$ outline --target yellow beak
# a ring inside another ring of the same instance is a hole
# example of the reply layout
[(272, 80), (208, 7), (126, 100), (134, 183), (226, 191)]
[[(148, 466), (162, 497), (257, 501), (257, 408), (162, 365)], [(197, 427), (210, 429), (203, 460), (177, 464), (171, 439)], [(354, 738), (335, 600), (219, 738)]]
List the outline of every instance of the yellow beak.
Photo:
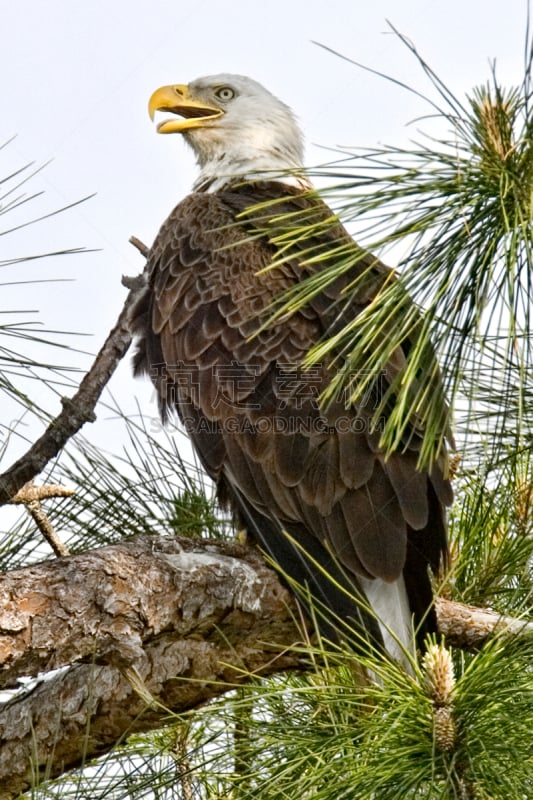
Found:
[(167, 111), (180, 116), (184, 119), (171, 119), (161, 122), (157, 127), (158, 133), (173, 133), (202, 127), (209, 122), (221, 116), (224, 112), (219, 108), (207, 105), (191, 96), (188, 86), (184, 85), (172, 85), (159, 88), (151, 95), (148, 106), (149, 114), (152, 121), (156, 111)]

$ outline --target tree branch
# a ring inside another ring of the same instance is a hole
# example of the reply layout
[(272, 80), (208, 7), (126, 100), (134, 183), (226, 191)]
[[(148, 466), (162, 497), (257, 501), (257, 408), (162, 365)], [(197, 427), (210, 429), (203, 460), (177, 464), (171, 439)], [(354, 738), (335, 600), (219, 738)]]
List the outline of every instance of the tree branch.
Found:
[(238, 609), (252, 620), (266, 620), (270, 641), (281, 640), (286, 645), (294, 642), (295, 630), (290, 621), (295, 605), (273, 571), (266, 566), (257, 551), (229, 542), (142, 536), (128, 541), (67, 558), (62, 558), (0, 575), (0, 687), (14, 687), (19, 676), (32, 676), (86, 659), (125, 667), (143, 661), (143, 646), (162, 633), (173, 632), (178, 639), (207, 635), (216, 627), (227, 628), (233, 610)]
[(62, 398), (62, 411), (54, 418), (45, 431), (21, 458), (0, 476), (0, 506), (9, 502), (23, 486), (41, 472), (50, 460), (58, 455), (69, 439), (79, 431), (84, 424), (95, 420), (94, 408), (116, 368), (130, 346), (132, 338), (128, 323), (130, 309), (138, 297), (144, 285), (144, 274), (135, 279), (125, 279), (130, 290), (118, 319), (76, 392), (71, 398)]
[(257, 552), (236, 544), (140, 536), (129, 542), (15, 571), (0, 578), (0, 647), (4, 685), (13, 685), (17, 675), (49, 670), (84, 659), (90, 663), (80, 663), (7, 702), (0, 710), (0, 800), (17, 796), (41, 776), (55, 776), (109, 750), (128, 733), (158, 728), (168, 719), (168, 710), (179, 712), (192, 708), (249, 679), (250, 673), (264, 675), (280, 670), (302, 668), (302, 658), (290, 647), (301, 638), (294, 622), (295, 602)]
[(510, 635), (533, 635), (533, 623), (517, 618), (503, 616), (495, 612), (442, 598), (437, 598), (435, 603), (439, 630), (446, 638), (447, 644), (464, 650), (475, 651), (481, 648), (485, 642), (498, 633), (504, 632)]
[[(168, 711), (181, 712), (195, 707), (249, 679), (250, 674), (265, 675), (281, 670), (306, 668), (297, 644), (306, 636), (294, 619), (299, 617), (295, 601), (255, 550), (228, 542), (140, 536), (130, 541), (18, 570), (0, 577), (0, 666), (3, 686), (15, 686), (18, 677), (75, 665), (11, 699), (0, 710), (0, 800), (14, 797), (42, 776), (55, 776), (107, 751), (131, 732), (152, 730), (168, 722)], [(533, 630), (518, 620), (506, 620), (493, 613), (441, 599), (436, 601), (440, 630), (457, 646), (477, 648), (496, 631), (507, 627), (513, 633)]]

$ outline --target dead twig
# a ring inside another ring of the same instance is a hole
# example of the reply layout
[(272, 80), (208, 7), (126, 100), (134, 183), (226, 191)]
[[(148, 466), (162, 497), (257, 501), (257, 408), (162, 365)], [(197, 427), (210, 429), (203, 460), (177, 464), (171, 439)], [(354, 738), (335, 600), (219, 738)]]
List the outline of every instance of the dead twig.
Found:
[(60, 557), (69, 555), (71, 553), (58, 536), (46, 513), (41, 505), (41, 500), (59, 497), (68, 497), (74, 495), (74, 490), (55, 484), (36, 485), (29, 481), (8, 502), (12, 504), (20, 504), (24, 505), (55, 554)]
[(39, 502), (46, 499), (61, 497), (68, 497), (74, 495), (74, 490), (57, 484), (52, 484), (36, 485), (31, 482), (27, 482), (8, 502), (11, 504), (22, 504), (26, 505), (35, 501)]
[(46, 513), (37, 499), (26, 503), (26, 508), (42, 534), (51, 547), (56, 556), (60, 557), (67, 556), (71, 553), (58, 536)]
[(143, 257), (148, 258), (149, 253), (151, 249), (140, 240), (136, 236), (131, 236), (129, 241), (133, 246), (137, 248)]

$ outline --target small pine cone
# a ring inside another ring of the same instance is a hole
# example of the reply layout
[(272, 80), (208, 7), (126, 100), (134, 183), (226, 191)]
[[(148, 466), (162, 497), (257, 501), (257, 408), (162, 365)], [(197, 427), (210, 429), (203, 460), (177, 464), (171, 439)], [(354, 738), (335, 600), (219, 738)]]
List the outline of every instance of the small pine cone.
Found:
[(439, 645), (430, 645), (425, 654), (423, 663), (426, 674), (426, 687), (430, 698), (437, 707), (449, 705), (452, 701), (452, 696), (455, 684), (455, 678), (453, 665), (449, 651)]
[(455, 742), (455, 726), (450, 707), (438, 707), (434, 709), (433, 720), (435, 745), (441, 752), (448, 752), (453, 750)]

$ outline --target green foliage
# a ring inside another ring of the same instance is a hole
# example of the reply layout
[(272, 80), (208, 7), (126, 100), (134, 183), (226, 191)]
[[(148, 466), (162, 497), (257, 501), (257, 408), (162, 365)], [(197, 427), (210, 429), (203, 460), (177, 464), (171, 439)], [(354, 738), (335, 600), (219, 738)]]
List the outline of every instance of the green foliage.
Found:
[(222, 526), (213, 498), (209, 499), (204, 492), (197, 488), (179, 493), (174, 499), (174, 507), (173, 512), (169, 520), (170, 530), (175, 531), (178, 535), (194, 537), (207, 536), (211, 538), (219, 538), (222, 534)]
[(528, 611), (533, 597), (533, 488), (532, 460), (530, 451), (509, 454), (502, 467), (469, 474), (462, 479), (458, 488), (460, 500), (453, 512), (451, 523), (452, 577), (454, 598), (470, 604), (493, 607), (502, 613), (518, 615)]
[[(229, 522), (216, 512), (214, 492), (195, 460), (184, 433), (179, 429), (151, 432), (149, 419), (143, 418), (140, 412), (136, 417), (124, 415), (118, 405), (108, 407), (120, 421), (128, 438), (120, 454), (107, 453), (81, 436), (76, 437), (59, 466), (60, 477), (76, 487), (76, 494), (66, 502), (58, 500), (49, 505), (49, 519), (59, 529), (73, 529), (76, 535), (66, 542), (74, 552), (114, 542), (141, 533), (200, 535), (216, 538), (229, 536)], [(183, 457), (183, 452), (190, 453), (190, 458)]]
[[(470, 797), (491, 800), (518, 800), (531, 796), (533, 759), (530, 728), (533, 703), (532, 642), (496, 639), (479, 654), (467, 657), (457, 654), (448, 676), (424, 663), (411, 676), (395, 664), (363, 659), (363, 666), (372, 670), (374, 681), (362, 680), (361, 664), (355, 665), (351, 652), (307, 651), (316, 661), (314, 671), (302, 676), (288, 675), (251, 683), (230, 699), (225, 698), (172, 723), (168, 729), (154, 736), (136, 737), (130, 746), (103, 760), (98, 770), (103, 776), (112, 766), (125, 772), (137, 755), (146, 759), (143, 770), (129, 772), (128, 785), (115, 786), (112, 794), (96, 791), (91, 797), (138, 798), (146, 797), (146, 774), (152, 775), (154, 796), (171, 799), (185, 776), (191, 797), (267, 800), (289, 800), (296, 791), (303, 800), (339, 798), (394, 800), (453, 800)], [(438, 659), (448, 652), (441, 647), (433, 647)], [(185, 753), (177, 750), (177, 742), (182, 748), (186, 737)], [(445, 671), (451, 662), (443, 660)]]
[[(28, 310), (14, 310), (2, 308), (0, 312), (0, 393), (38, 414), (44, 414), (31, 397), (32, 391), (26, 388), (28, 379), (49, 385), (54, 390), (68, 382), (68, 373), (74, 371), (64, 365), (52, 364), (37, 359), (29, 354), (44, 345), (44, 352), (48, 355), (49, 349), (72, 350), (67, 341), (73, 334), (62, 331), (47, 330), (34, 319), (35, 312)], [(84, 198), (74, 203), (41, 216), (24, 216), (21, 221), (9, 222), (11, 215), (16, 215), (39, 196), (42, 192), (24, 193), (27, 184), (31, 182), (43, 167), (32, 169), (33, 164), (27, 164), (0, 179), (0, 224), (8, 226), (0, 228), (0, 240), (21, 229), (35, 224), (64, 212), (89, 198)], [(4, 259), (0, 259), (0, 267), (10, 278), (0, 283), (0, 287), (31, 282), (21, 280), (21, 267), (27, 262), (61, 256), (66, 256), (89, 251), (84, 248), (77, 248)], [(47, 278), (33, 283), (53, 283), (61, 281)], [(13, 140), (9, 140), (0, 146), (0, 151), (4, 150)], [(0, 425), (0, 436), (2, 426), (9, 433), (3, 421)]]
[[(420, 382), (418, 376), (427, 372), (431, 350), (430, 337), (436, 345), (448, 394), (452, 401), (467, 396), (469, 403), (481, 399), (466, 390), (473, 388), (494, 399), (495, 392), (516, 404), (512, 420), (498, 409), (492, 417), (491, 435), (523, 431), (532, 370), (531, 324), (533, 257), (532, 247), (533, 201), (530, 189), (533, 179), (531, 40), (526, 43), (525, 77), (520, 86), (502, 89), (494, 71), (491, 80), (462, 101), (456, 98), (404, 37), (400, 37), (415, 55), (437, 94), (437, 101), (424, 97), (432, 110), (431, 127), (437, 131), (406, 148), (390, 147), (345, 152), (342, 160), (316, 171), (316, 177), (329, 181), (330, 188), (321, 192), (347, 224), (357, 221), (356, 235), (366, 248), (383, 251), (401, 242), (404, 254), (398, 266), (401, 281), (386, 281), (372, 303), (333, 337), (324, 341), (309, 352), (308, 363), (312, 364), (331, 354), (343, 354), (338, 373), (328, 388), (325, 399), (351, 392), (354, 398), (367, 388), (361, 376), (379, 374), (401, 340), (415, 336), (405, 366), (400, 370), (382, 404), (395, 403), (382, 432), (382, 444), (390, 451), (401, 445), (414, 418), (425, 433), (419, 461), (430, 464), (446, 436), (441, 395), (433, 390), (435, 374)], [(327, 252), (310, 251), (309, 262), (323, 261), (321, 273), (305, 280), (276, 303), (275, 316), (293, 312), (346, 270), (348, 262), (355, 263), (360, 256), (354, 248), (351, 253), (332, 261)], [(303, 226), (294, 229), (291, 243), (285, 233), (279, 259), (281, 265), (291, 244), (305, 254)], [(357, 299), (364, 276), (345, 291)], [(423, 325), (417, 318), (416, 306), (424, 310)], [(311, 241), (316, 231), (311, 225), (307, 235)], [(380, 406), (375, 413), (376, 421), (384, 408)]]

